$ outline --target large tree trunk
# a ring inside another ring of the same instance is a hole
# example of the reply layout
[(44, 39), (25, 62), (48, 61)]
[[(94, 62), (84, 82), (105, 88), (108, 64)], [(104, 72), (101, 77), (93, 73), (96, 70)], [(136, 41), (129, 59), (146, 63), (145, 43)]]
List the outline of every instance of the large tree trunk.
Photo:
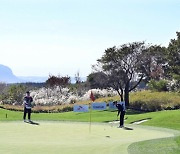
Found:
[(129, 107), (129, 86), (130, 86), (129, 82), (127, 82), (125, 87), (124, 94), (124, 98), (126, 107)]
[(121, 101), (125, 100), (123, 98), (123, 94), (120, 95)]
[(129, 91), (127, 90), (125, 90), (124, 98), (126, 107), (129, 107)]

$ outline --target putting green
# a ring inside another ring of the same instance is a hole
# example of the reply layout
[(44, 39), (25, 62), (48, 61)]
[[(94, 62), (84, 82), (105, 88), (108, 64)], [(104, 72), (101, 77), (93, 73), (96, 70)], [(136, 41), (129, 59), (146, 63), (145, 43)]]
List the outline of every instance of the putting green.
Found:
[[(61, 122), (47, 122), (41, 121), (38, 125), (21, 122), (0, 122), (0, 153), (4, 154), (8, 153), (18, 154), (24, 153), (29, 154), (29, 153), (38, 154), (44, 154), (59, 153), (63, 154), (65, 153), (74, 154), (76, 153), (81, 154), (94, 153), (92, 154), (101, 153), (123, 153), (121, 154), (127, 153), (127, 149), (129, 145), (135, 142), (153, 139), (169, 137), (175, 136), (173, 132), (162, 129), (156, 129), (149, 127), (144, 127), (132, 125), (127, 125), (128, 129), (117, 128), (117, 124), (106, 124), (92, 123), (90, 128), (89, 123)], [(134, 129), (132, 130), (128, 128)]]

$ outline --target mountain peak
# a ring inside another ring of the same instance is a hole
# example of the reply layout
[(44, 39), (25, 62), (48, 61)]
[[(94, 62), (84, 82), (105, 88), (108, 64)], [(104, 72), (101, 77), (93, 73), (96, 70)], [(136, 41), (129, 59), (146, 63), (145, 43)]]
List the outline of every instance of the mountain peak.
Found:
[(12, 75), (13, 73), (11, 69), (7, 66), (0, 64), (0, 76), (2, 76), (6, 74), (6, 75), (9, 74), (7, 75)]
[(14, 75), (11, 69), (12, 68), (10, 68), (7, 66), (0, 64), (0, 82), (10, 83), (14, 83), (22, 81), (20, 79)]
[(49, 78), (47, 77), (28, 76), (18, 76), (14, 75), (12, 70), (9, 67), (2, 64), (0, 64), (0, 82), (11, 83), (19, 83), (32, 82), (41, 83), (39, 82), (44, 82)]

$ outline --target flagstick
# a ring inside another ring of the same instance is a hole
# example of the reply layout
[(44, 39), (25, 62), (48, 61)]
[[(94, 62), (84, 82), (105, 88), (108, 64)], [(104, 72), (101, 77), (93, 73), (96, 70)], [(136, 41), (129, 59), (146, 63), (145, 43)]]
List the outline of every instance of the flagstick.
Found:
[[(91, 103), (89, 103), (90, 105), (90, 122), (89, 129), (89, 133), (91, 133), (91, 109), (92, 111), (91, 107)], [(91, 90), (90, 99), (94, 102), (95, 99), (93, 94)]]
[(90, 109), (90, 118), (89, 129), (89, 133), (91, 133), (91, 103), (89, 103)]

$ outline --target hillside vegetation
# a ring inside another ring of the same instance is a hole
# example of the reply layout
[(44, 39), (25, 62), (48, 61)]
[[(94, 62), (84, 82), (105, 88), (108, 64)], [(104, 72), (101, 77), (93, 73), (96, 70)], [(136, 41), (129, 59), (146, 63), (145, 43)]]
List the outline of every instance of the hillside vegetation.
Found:
[[(130, 104), (129, 108), (140, 111), (148, 112), (152, 111), (169, 110), (180, 109), (180, 93), (172, 92), (160, 92), (144, 91), (140, 91), (138, 92), (134, 92), (130, 93)], [(33, 112), (47, 112), (45, 113), (52, 112), (63, 112), (72, 111), (74, 103), (73, 103), (68, 104), (56, 105), (44, 106), (38, 105), (33, 107)], [(97, 102), (106, 102), (108, 106), (108, 103), (117, 100), (119, 101), (119, 96), (114, 96), (110, 97), (104, 97), (98, 98), (94, 101)], [(0, 105), (1, 108), (12, 110), (21, 111), (23, 110), (23, 106), (21, 105), (17, 105), (3, 104), (5, 105)], [(89, 100), (85, 100), (83, 101), (79, 101), (75, 102), (75, 104), (89, 104), (92, 102)]]
[(130, 107), (134, 109), (146, 111), (152, 111), (167, 110), (176, 109), (180, 109), (180, 93), (172, 92), (159, 92), (145, 91), (141, 91), (139, 92), (131, 93), (130, 98), (131, 102)]

